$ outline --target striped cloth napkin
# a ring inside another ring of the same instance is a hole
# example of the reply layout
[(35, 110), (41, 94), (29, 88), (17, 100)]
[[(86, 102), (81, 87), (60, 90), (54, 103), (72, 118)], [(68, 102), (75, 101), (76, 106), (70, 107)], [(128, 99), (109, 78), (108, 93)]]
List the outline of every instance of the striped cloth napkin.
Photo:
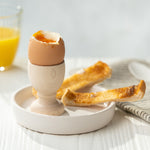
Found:
[[(133, 76), (129, 70), (129, 64), (131, 64), (131, 63), (136, 61), (146, 64), (144, 65), (148, 65), (150, 64), (145, 61), (129, 59), (127, 60), (118, 60), (116, 63), (116, 61), (109, 64), (111, 66), (112, 70), (112, 76), (110, 79), (106, 80), (102, 83), (100, 84), (104, 87), (108, 89), (115, 88), (123, 87), (127, 86), (134, 85), (138, 84), (140, 80)], [(123, 110), (133, 114), (150, 123), (150, 82), (146, 82), (146, 92), (144, 97), (142, 100), (134, 102), (118, 102), (116, 103), (117, 107), (118, 107)], [(143, 74), (145, 73), (144, 71)], [(145, 80), (144, 78), (143, 80)], [(150, 77), (150, 74), (149, 75)]]

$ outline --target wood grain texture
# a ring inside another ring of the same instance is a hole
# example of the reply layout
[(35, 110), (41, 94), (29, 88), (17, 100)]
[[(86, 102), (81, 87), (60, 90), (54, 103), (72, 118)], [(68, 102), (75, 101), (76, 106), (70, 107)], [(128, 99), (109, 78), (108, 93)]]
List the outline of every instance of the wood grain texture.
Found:
[[(6, 72), (0, 74), (0, 84), (1, 82), (0, 91), (0, 150), (85, 150), (83, 149), (90, 150), (134, 150), (148, 150), (150, 146), (150, 125), (142, 120), (139, 119), (127, 113), (117, 109), (114, 117), (110, 124), (102, 129), (97, 131), (85, 134), (75, 135), (68, 135), (70, 136), (61, 135), (63, 136), (38, 133), (24, 128), (16, 124), (15, 120), (12, 114), (11, 107), (11, 96), (14, 91), (19, 88), (28, 84), (29, 84), (26, 69), (26, 64), (24, 60), (18, 60), (14, 63), (19, 65), (16, 65), (10, 70)], [(66, 77), (70, 73), (72, 69), (80, 68), (91, 64), (97, 61), (99, 59), (66, 59), (66, 73), (67, 71)], [(117, 61), (116, 59), (102, 59), (109, 63)]]

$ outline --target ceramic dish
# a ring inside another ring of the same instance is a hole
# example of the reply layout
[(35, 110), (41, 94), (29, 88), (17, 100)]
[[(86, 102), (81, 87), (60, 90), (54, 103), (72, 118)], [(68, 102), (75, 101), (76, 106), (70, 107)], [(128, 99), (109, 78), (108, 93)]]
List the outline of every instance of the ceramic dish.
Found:
[[(88, 107), (65, 107), (65, 112), (63, 115), (59, 116), (50, 116), (41, 114), (33, 113), (35, 112), (30, 112), (29, 107), (30, 106), (32, 102), (36, 100), (34, 96), (32, 94), (32, 88), (31, 86), (27, 86), (15, 92), (12, 98), (12, 102), (13, 112), (16, 119), (17, 123), (29, 129), (40, 132), (44, 133), (59, 134), (76, 134), (90, 132), (101, 128), (105, 126), (112, 120), (115, 110), (115, 103), (113, 102), (109, 103), (105, 103), (94, 106)], [(99, 86), (95, 86), (89, 89), (87, 90), (89, 91), (100, 91), (105, 90), (105, 89)], [(85, 88), (83, 92), (87, 91)]]

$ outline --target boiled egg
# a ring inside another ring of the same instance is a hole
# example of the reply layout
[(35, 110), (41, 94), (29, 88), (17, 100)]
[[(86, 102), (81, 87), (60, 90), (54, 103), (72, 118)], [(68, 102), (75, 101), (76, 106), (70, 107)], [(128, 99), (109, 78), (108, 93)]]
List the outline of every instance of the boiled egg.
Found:
[(28, 57), (30, 62), (35, 65), (45, 66), (56, 65), (62, 63), (64, 60), (65, 51), (65, 47), (64, 42), (60, 34), (59, 33), (43, 31), (41, 30), (35, 33), (34, 33), (30, 39), (28, 49)]

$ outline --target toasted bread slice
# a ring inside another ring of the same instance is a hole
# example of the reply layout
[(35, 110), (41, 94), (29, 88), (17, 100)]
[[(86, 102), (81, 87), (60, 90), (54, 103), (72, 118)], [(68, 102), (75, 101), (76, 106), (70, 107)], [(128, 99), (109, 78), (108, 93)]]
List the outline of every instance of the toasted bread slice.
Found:
[[(98, 61), (97, 63), (83, 70), (83, 72), (79, 73), (77, 73), (71, 76), (64, 80), (63, 84), (61, 86), (58, 90), (57, 93), (56, 98), (60, 100), (63, 95), (68, 87), (71, 90), (76, 91), (85, 87), (94, 85), (95, 84), (101, 82), (106, 79), (111, 77), (111, 70), (109, 66), (105, 63), (101, 61)], [(35, 97), (37, 97), (37, 92), (33, 87), (32, 92)]]
[(89, 106), (94, 105), (100, 103), (108, 102), (112, 101), (117, 102), (134, 101), (136, 101), (142, 99), (145, 93), (146, 86), (144, 81), (142, 79), (138, 85), (134, 85), (132, 86), (115, 89), (113, 89), (105, 91), (98, 92), (92, 93), (80, 93), (74, 92), (69, 89), (68, 88), (62, 98), (62, 101), (64, 105), (73, 106)]

